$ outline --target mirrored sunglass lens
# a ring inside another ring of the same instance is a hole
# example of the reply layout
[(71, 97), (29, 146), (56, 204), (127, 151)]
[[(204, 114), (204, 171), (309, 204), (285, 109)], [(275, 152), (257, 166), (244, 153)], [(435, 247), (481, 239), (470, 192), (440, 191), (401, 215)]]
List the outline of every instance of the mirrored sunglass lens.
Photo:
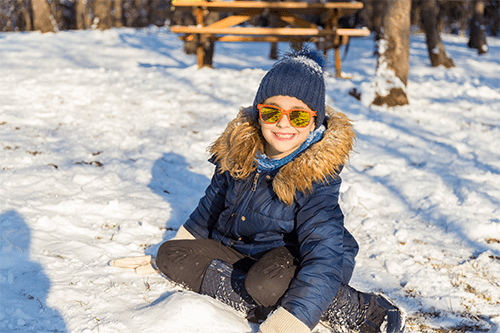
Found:
[(281, 113), (282, 112), (278, 109), (273, 108), (269, 107), (263, 107), (261, 110), (261, 116), (263, 120), (263, 121), (271, 123), (277, 122), (280, 117)]
[(290, 114), (290, 122), (294, 125), (298, 127), (304, 127), (308, 125), (311, 117), (310, 113), (303, 111), (291, 111)]

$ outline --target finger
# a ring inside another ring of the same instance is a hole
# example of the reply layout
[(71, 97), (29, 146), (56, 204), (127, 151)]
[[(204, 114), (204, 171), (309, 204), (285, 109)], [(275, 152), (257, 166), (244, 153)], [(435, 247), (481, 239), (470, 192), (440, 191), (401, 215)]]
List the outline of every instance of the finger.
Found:
[(137, 275), (147, 275), (155, 273), (157, 273), (157, 272), (151, 264), (145, 264), (147, 265), (143, 265), (136, 268), (135, 271)]

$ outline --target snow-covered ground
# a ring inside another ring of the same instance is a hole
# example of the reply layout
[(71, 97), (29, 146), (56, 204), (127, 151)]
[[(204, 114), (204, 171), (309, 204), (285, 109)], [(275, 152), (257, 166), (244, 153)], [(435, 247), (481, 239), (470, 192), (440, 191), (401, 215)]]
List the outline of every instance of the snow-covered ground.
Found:
[[(27, 33), (0, 33), (0, 332), (104, 332), (232, 333), (257, 332), (258, 326), (248, 324), (239, 314), (209, 298), (181, 290), (155, 275), (141, 277), (130, 271), (108, 266), (110, 258), (156, 253), (160, 243), (172, 237), (196, 205), (213, 173), (206, 150), (242, 106), (250, 105), (263, 74), (271, 67), (268, 44), (217, 44), (213, 69), (197, 69), (195, 57), (182, 54), (182, 43), (166, 29), (151, 28), (102, 31), (70, 31), (53, 34)], [(368, 106), (347, 94), (354, 88), (368, 95), (376, 65), (371, 38), (353, 40), (342, 71), (353, 78), (346, 80), (327, 76), (327, 102), (352, 118), (359, 139), (348, 169), (344, 170), (341, 202), (348, 226), (362, 247), (351, 284), (362, 291), (382, 291), (409, 313), (408, 331), (466, 332), (475, 330), (500, 333), (500, 39), (488, 38), (489, 53), (480, 56), (466, 46), (466, 38), (444, 35), (445, 46), (457, 66), (453, 69), (431, 68), (423, 35), (411, 36), (410, 105), (392, 109)], [(329, 71), (333, 74), (333, 55), (329, 53)], [(315, 332), (327, 332), (319, 325)]]

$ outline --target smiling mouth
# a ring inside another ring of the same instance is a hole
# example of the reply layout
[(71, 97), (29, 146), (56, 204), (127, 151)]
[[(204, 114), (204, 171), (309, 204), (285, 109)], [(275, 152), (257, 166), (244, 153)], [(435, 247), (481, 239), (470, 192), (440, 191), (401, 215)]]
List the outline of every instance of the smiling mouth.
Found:
[(274, 135), (277, 139), (286, 140), (292, 139), (295, 135), (296, 134), (290, 133), (273, 133)]

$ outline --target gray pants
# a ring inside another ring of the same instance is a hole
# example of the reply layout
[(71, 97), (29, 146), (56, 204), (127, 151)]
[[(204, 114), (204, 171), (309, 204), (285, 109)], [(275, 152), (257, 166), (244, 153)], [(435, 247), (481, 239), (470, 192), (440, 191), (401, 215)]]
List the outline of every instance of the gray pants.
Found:
[(281, 247), (271, 250), (258, 259), (242, 254), (237, 251), (214, 240), (202, 239), (204, 240), (174, 240), (165, 242), (160, 246), (156, 259), (156, 265), (163, 274), (173, 281), (186, 286), (195, 292), (199, 292), (206, 270), (213, 260), (220, 260), (231, 264), (234, 268), (246, 274), (244, 286), (248, 293), (259, 306), (269, 307), (276, 306), (288, 288), (297, 268), (292, 255), (286, 247)]

